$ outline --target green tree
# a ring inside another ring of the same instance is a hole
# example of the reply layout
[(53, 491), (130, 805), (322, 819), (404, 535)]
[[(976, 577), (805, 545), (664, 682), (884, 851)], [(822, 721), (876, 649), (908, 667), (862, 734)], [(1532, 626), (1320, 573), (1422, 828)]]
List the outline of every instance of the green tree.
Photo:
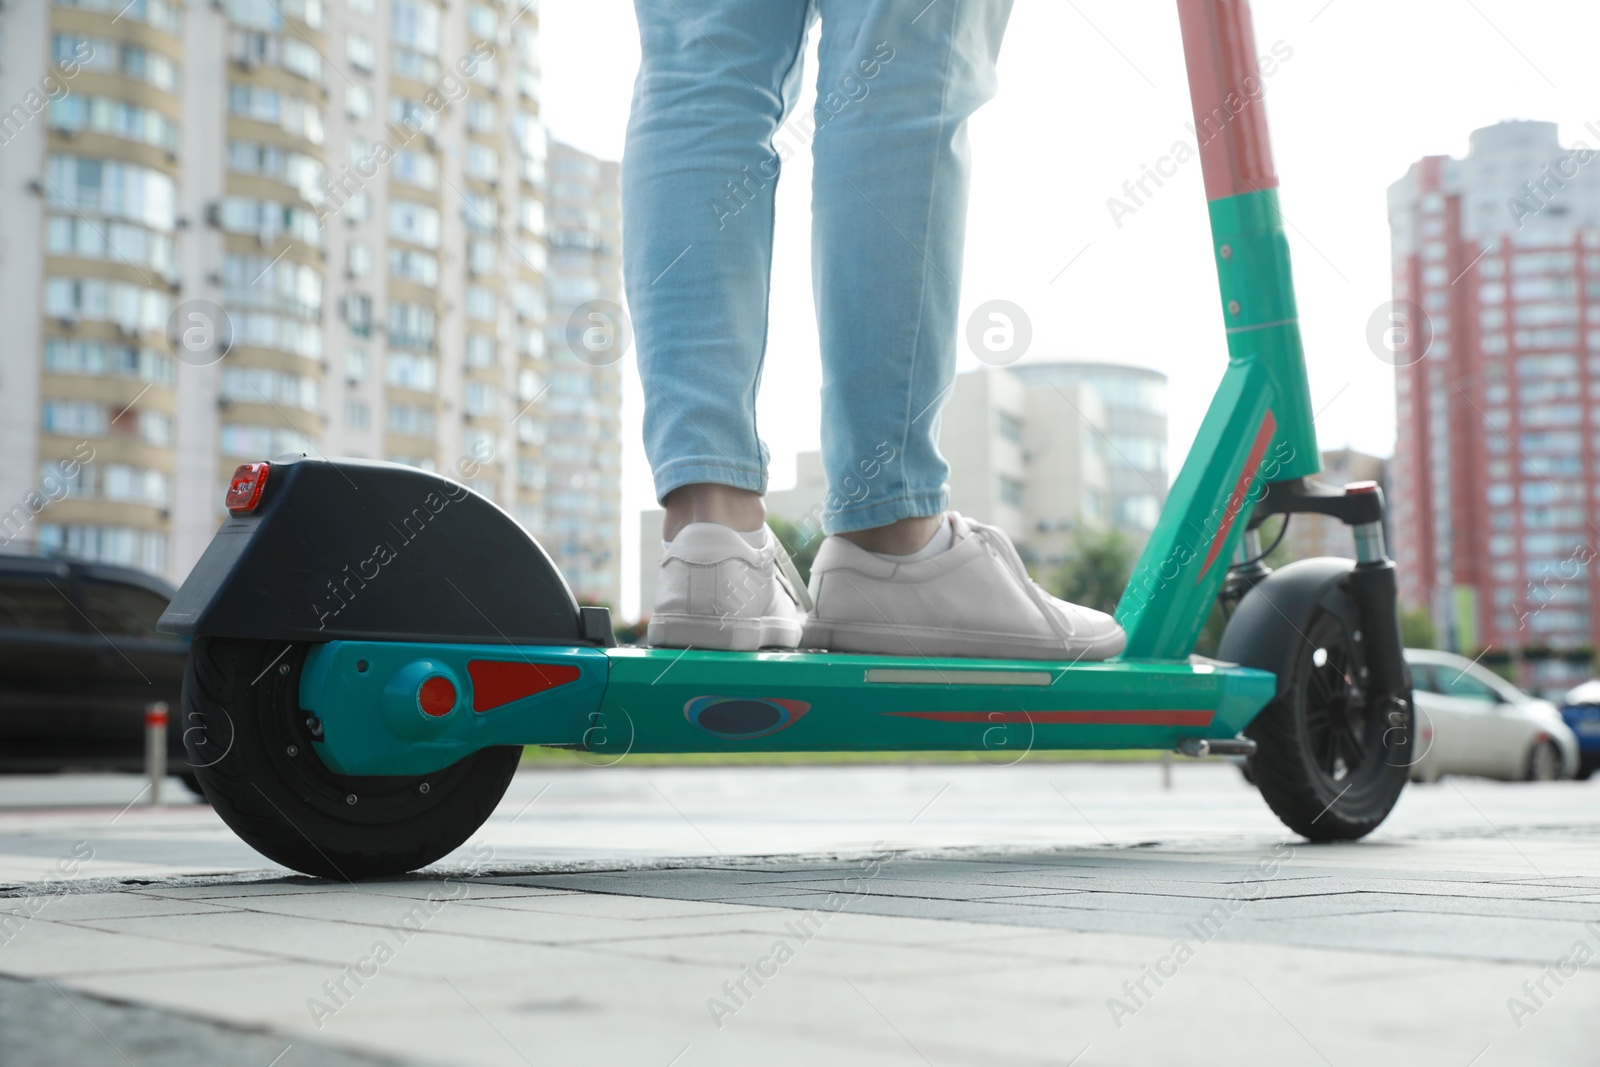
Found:
[(1422, 649), (1434, 649), (1438, 648), (1436, 631), (1430, 614), (1426, 609), (1402, 607), (1399, 611), (1399, 619), (1402, 641), (1404, 647)]
[(810, 570), (817, 552), (824, 538), (820, 530), (813, 531), (809, 538), (805, 538), (803, 531), (795, 524), (781, 517), (769, 516), (768, 524), (794, 563), (803, 580), (809, 582)]
[(1119, 531), (1092, 527), (1079, 530), (1070, 543), (1065, 560), (1049, 584), (1051, 592), (1068, 601), (1106, 612), (1113, 612), (1129, 580), (1136, 557), (1133, 546), (1126, 536)]

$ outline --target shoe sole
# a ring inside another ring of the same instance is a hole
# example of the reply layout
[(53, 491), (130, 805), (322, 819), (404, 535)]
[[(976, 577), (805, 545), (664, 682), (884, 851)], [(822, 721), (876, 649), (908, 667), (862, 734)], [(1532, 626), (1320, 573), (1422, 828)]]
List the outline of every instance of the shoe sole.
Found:
[(762, 648), (796, 648), (800, 642), (802, 627), (798, 621), (779, 617), (767, 617), (755, 619), (725, 619), (721, 617), (671, 614), (653, 616), (647, 627), (647, 642), (651, 647), (682, 648), (734, 651), (755, 651)]
[(1010, 635), (875, 623), (831, 623), (820, 620), (808, 620), (802, 634), (803, 647), (824, 649), (834, 652), (915, 657), (931, 657), (1084, 661), (1100, 661), (1121, 654), (1127, 639), (1121, 631), (1075, 647), (1065, 646), (1055, 640), (1023, 635)]

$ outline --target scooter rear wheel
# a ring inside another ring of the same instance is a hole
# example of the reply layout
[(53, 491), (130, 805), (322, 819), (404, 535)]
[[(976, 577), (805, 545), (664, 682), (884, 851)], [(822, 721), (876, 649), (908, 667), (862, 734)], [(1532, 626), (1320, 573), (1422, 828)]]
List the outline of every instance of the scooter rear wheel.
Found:
[(330, 771), (316, 754), (312, 729), (297, 701), (301, 671), (309, 645), (197, 636), (189, 654), (183, 688), (183, 740), (206, 797), (229, 827), (265, 857), (306, 874), (348, 881), (401, 874), (429, 864), (460, 846), (489, 816), (505, 792), (521, 759), (520, 747), (486, 748), (436, 773), (419, 776), (343, 776)]

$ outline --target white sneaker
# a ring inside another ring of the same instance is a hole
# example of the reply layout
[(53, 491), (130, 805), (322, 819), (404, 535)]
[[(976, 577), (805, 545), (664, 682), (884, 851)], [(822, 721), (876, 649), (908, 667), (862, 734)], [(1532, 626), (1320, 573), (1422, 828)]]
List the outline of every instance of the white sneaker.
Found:
[(812, 602), (786, 552), (770, 529), (763, 527), (764, 543), (756, 548), (739, 532), (715, 523), (695, 523), (685, 526), (670, 543), (662, 558), (654, 608), (646, 633), (651, 646), (749, 651), (765, 647), (794, 648), (799, 644), (804, 616)]
[(1001, 529), (949, 513), (954, 541), (949, 549), (917, 562), (892, 562), (834, 535), (821, 545), (811, 570), (811, 592), (816, 604), (806, 621), (803, 644), (832, 651), (912, 656), (1005, 658), (1078, 661), (1107, 659), (1122, 652), (1127, 637), (1111, 615), (1054, 598), (1031, 580), (1011, 540)]

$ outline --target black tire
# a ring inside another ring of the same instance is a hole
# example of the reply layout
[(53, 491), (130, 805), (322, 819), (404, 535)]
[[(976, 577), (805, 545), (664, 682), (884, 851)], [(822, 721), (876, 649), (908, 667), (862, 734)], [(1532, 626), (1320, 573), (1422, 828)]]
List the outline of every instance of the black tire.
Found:
[(1531, 782), (1542, 782), (1559, 781), (1562, 775), (1563, 763), (1561, 754), (1555, 743), (1546, 739), (1536, 743), (1530, 750), (1525, 767), (1524, 780)]
[(1271, 810), (1292, 830), (1314, 842), (1359, 839), (1374, 830), (1388, 815), (1411, 776), (1414, 712), (1409, 687), (1394, 693), (1370, 692), (1359, 609), (1343, 586), (1353, 564), (1349, 560), (1315, 559), (1288, 565), (1250, 591), (1233, 616), (1218, 653), (1221, 659), (1275, 672), (1279, 681), (1277, 694), (1244, 732), (1259, 745), (1249, 762), (1250, 772)]
[(1573, 780), (1582, 781), (1586, 781), (1590, 779), (1596, 769), (1595, 765), (1586, 760), (1582, 760)]
[(344, 776), (333, 773), (317, 756), (298, 696), (301, 669), (309, 646), (264, 641), (197, 637), (190, 649), (183, 687), (184, 741), (195, 774), (217, 813), (243, 840), (271, 860), (309, 875), (348, 881), (396, 875), (425, 866), (460, 846), (487, 818), (506, 791), (522, 755), (519, 747), (486, 748), (436, 773), (412, 777)]
[(186, 788), (197, 797), (204, 799), (204, 791), (195, 772), (191, 771), (179, 772), (178, 776)]

